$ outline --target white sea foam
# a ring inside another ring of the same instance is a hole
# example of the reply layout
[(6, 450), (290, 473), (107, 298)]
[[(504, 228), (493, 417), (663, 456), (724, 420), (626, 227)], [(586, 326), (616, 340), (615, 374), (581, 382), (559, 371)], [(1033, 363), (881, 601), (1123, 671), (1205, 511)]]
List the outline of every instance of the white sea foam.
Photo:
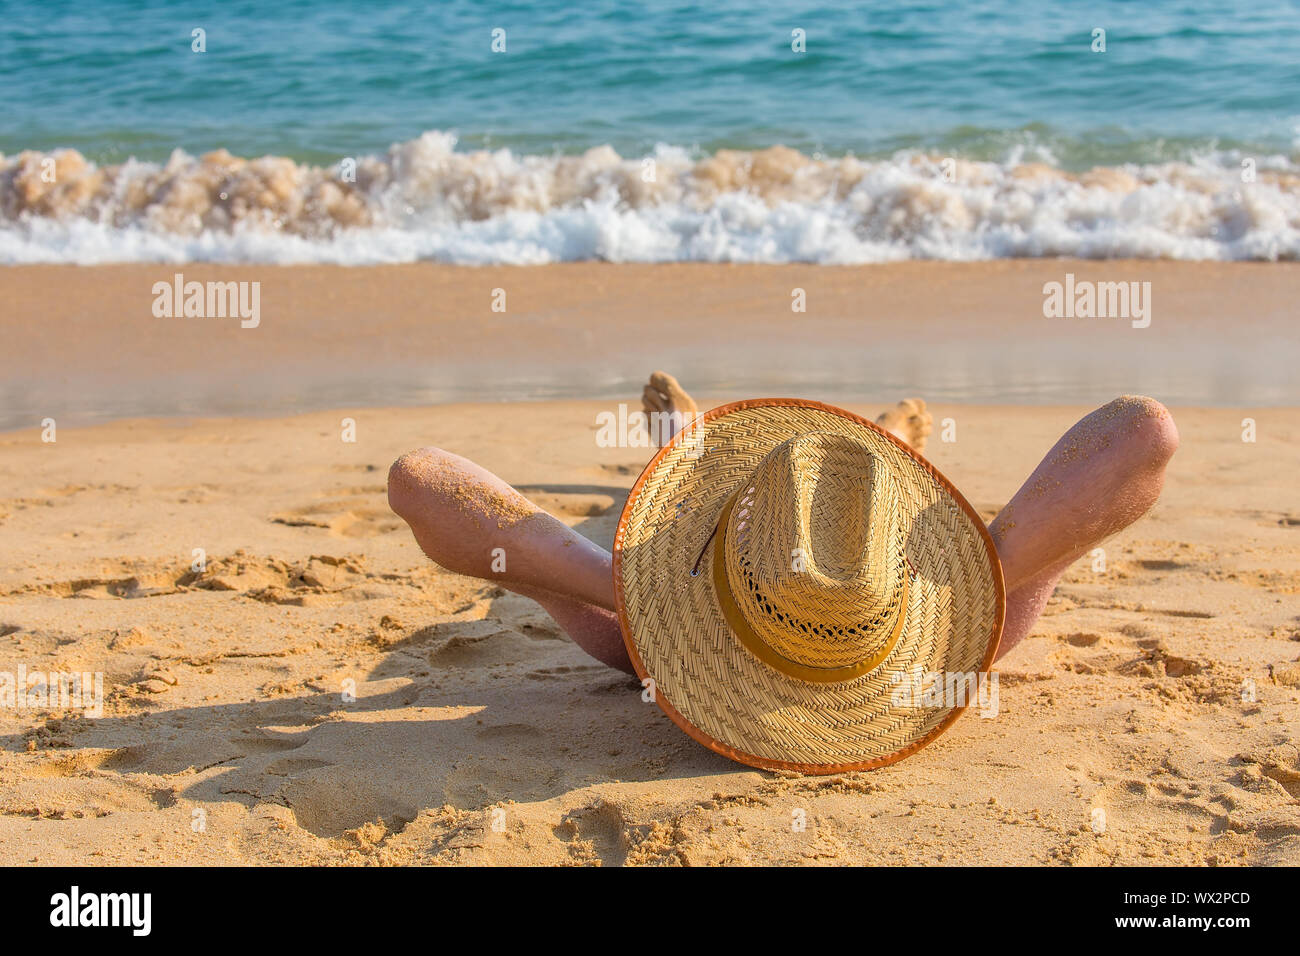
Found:
[(0, 157), (0, 263), (158, 261), (367, 264), (430, 260), (467, 264), (530, 264), (582, 260), (625, 262), (682, 261), (853, 264), (916, 258), (959, 260), (1049, 256), (1254, 260), (1300, 259), (1300, 166), (1289, 156), (1256, 157), (1254, 182), (1243, 182), (1241, 155), (1223, 153), (1158, 164), (1103, 167), (1076, 174), (1013, 150), (1002, 162), (974, 162), (910, 152), (879, 160), (811, 158), (783, 147), (694, 157), (681, 148), (660, 146), (651, 157), (626, 158), (603, 146), (577, 156), (527, 156), (505, 151), (457, 152), (454, 136), (434, 131), (375, 156), (357, 158), (353, 183), (341, 163), (329, 168), (302, 165), (280, 156), (243, 160), (222, 151), (195, 158), (177, 150), (166, 164), (135, 162), (100, 168), (71, 150)]

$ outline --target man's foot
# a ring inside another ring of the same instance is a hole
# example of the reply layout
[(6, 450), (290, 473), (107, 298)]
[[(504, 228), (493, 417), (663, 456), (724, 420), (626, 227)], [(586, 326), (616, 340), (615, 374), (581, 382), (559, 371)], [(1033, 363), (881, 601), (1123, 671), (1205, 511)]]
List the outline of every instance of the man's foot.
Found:
[(646, 415), (650, 434), (657, 445), (662, 448), (687, 424), (699, 414), (697, 404), (681, 387), (674, 377), (662, 371), (654, 371), (643, 391), (643, 410)]
[(926, 402), (920, 398), (910, 398), (899, 402), (895, 407), (881, 414), (876, 420), (876, 424), (890, 432), (918, 452), (923, 451), (926, 439), (932, 430), (932, 416), (926, 409)]

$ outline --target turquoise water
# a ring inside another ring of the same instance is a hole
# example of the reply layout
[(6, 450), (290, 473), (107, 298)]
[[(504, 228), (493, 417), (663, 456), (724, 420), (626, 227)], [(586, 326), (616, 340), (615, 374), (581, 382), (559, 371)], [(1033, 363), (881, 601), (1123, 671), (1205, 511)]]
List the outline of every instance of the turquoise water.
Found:
[[(653, 4), (611, 0), (511, 3), (288, 2), (166, 3), (120, 0), (84, 4), (0, 2), (0, 79), (6, 92), (0, 155), (0, 263), (146, 261), (539, 263), (578, 260), (862, 263), (909, 258), (974, 259), (1039, 256), (1276, 260), (1300, 257), (1300, 6), (1275, 0), (1232, 6), (1202, 2), (932, 3), (915, 0), (847, 8), (756, 0)], [(504, 30), (505, 52), (493, 52), (493, 31)], [(792, 50), (793, 31), (803, 31), (805, 53)], [(206, 52), (191, 49), (198, 29), (205, 31)], [(1105, 30), (1105, 52), (1094, 51), (1097, 30)]]
[[(430, 130), (455, 130), (464, 147), (503, 146), (531, 154), (608, 144), (624, 155), (644, 153), (660, 142), (702, 149), (787, 145), (805, 152), (884, 154), (913, 145), (994, 160), (1017, 141), (1049, 144), (1064, 167), (1153, 160), (1208, 145), (1290, 153), (1300, 119), (1300, 7), (1270, 0), (1234, 5), (1203, 2), (1126, 3), (904, 2), (848, 7), (754, 0), (656, 4), (615, 1), (510, 3), (294, 2), (159, 3), (140, 0), (99, 0), (95, 4), (0, 2), (0, 80), (7, 92), (0, 152), (74, 146), (93, 160), (162, 159), (176, 146), (197, 153), (223, 147), (238, 155), (280, 154), (317, 163), (377, 151)], [(807, 53), (791, 53), (791, 30), (806, 30)], [(207, 53), (191, 53), (191, 30), (207, 32)], [(505, 29), (507, 53), (491, 52), (491, 30)], [(1091, 52), (1093, 28), (1106, 29), (1106, 53)]]

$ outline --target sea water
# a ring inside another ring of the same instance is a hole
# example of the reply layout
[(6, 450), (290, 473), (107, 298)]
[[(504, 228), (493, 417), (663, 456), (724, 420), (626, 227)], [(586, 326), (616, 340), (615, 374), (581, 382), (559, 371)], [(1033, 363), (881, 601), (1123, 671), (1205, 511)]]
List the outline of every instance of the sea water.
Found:
[(94, 4), (11, 2), (0, 2), (0, 78), (6, 91), (0, 140), (0, 263), (149, 261), (542, 263), (573, 260), (861, 263), (917, 258), (961, 260), (1048, 256), (1276, 260), (1300, 257), (1300, 11), (1289, 2), (969, 3), (794, 4), (769, 0), (693, 2), (282, 2), (172, 3), (102, 0)]

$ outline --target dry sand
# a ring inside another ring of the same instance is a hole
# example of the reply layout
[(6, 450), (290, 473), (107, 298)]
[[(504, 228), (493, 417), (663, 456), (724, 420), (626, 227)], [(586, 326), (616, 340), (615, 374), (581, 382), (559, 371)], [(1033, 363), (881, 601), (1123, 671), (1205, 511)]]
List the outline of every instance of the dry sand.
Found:
[[(386, 467), (400, 452), (433, 443), (479, 461), (606, 547), (622, 501), (649, 452), (595, 447), (595, 417), (609, 402), (562, 402), (356, 410), (257, 419), (127, 420), (90, 428), (60, 427), (55, 445), (29, 427), (0, 437), (0, 670), (97, 670), (106, 673), (104, 713), (94, 720), (59, 711), (0, 711), (0, 863), (668, 863), (1300, 864), (1300, 505), (1300, 409), (1253, 409), (1259, 441), (1241, 441), (1241, 410), (1174, 408), (1184, 441), (1154, 513), (1106, 545), (1104, 573), (1084, 559), (1070, 571), (1032, 637), (1000, 664), (1000, 715), (988, 720), (969, 714), (922, 753), (880, 771), (819, 778), (758, 772), (729, 762), (689, 740), (623, 676), (586, 658), (533, 602), (430, 566), (385, 501)], [(979, 407), (934, 402), (934, 415), (957, 422), (956, 444), (932, 436), (927, 452), (987, 517), (1007, 501), (1044, 452), (1086, 407)], [(357, 442), (339, 439), (344, 416), (356, 419)], [(190, 572), (193, 548), (207, 552), (207, 571)]]

